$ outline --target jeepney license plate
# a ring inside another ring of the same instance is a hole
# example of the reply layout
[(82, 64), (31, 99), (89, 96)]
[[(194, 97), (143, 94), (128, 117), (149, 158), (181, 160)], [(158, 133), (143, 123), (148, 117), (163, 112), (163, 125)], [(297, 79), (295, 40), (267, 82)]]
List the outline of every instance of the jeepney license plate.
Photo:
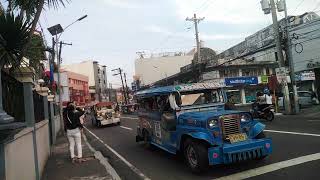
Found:
[(237, 143), (235, 142), (245, 141), (247, 139), (247, 135), (245, 133), (242, 133), (238, 134), (232, 134), (228, 136), (231, 143)]

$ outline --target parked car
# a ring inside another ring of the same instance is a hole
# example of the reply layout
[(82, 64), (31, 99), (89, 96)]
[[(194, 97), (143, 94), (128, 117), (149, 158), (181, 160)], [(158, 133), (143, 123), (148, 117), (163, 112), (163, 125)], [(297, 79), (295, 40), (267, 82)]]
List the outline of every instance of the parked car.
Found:
[[(313, 103), (311, 96), (312, 96), (311, 92), (307, 91), (299, 91), (297, 92), (298, 94), (299, 107), (301, 108), (304, 107), (311, 106)], [(278, 102), (278, 106), (280, 107), (284, 107), (284, 99), (283, 97), (279, 97)], [(290, 96), (293, 96), (293, 94), (294, 93), (290, 92)]]

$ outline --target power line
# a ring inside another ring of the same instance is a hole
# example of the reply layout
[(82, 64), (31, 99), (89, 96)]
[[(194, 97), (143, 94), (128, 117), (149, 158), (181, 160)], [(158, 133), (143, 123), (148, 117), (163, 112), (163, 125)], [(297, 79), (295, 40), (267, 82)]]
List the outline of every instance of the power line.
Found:
[(297, 6), (293, 12), (290, 14), (294, 14), (295, 12), (301, 5), (305, 0), (302, 0)]

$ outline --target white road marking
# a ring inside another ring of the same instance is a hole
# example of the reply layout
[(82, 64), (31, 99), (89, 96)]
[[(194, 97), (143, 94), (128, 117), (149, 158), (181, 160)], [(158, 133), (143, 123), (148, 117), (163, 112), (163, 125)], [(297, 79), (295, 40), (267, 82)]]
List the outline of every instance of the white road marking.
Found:
[(112, 148), (101, 140), (98, 136), (97, 136), (86, 127), (84, 127), (86, 130), (98, 140), (107, 148), (113, 153), (120, 159), (129, 167), (137, 174), (142, 178), (145, 180), (150, 180), (150, 178), (149, 178), (145, 175), (137, 168), (134, 166), (129, 162), (122, 156)]
[(320, 120), (306, 120), (309, 122), (320, 122)]
[(123, 126), (119, 126), (124, 129), (131, 130), (132, 131), (134, 129), (127, 127)]
[(105, 167), (106, 171), (112, 176), (112, 179), (117, 180), (121, 180), (120, 176), (119, 176), (115, 170), (110, 164), (106, 158), (102, 155), (100, 151), (96, 151), (90, 144), (87, 139), (85, 135), (83, 133), (83, 138), (88, 147), (94, 154), (95, 158), (99, 160), (101, 164)]
[(320, 153), (316, 153), (314, 154), (308, 155), (288, 160), (275, 163), (264, 166), (249, 170), (237, 173), (227, 176), (225, 176), (214, 180), (226, 180), (245, 179), (257, 176), (275, 171), (285, 168), (301, 164), (306, 163), (311, 161), (320, 160)]
[(136, 117), (133, 117), (123, 116), (120, 118), (129, 119), (138, 120), (140, 118)]
[(320, 137), (320, 134), (314, 134), (308, 133), (294, 132), (285, 131), (271, 130), (265, 130), (263, 131), (276, 133), (291, 134), (298, 135), (309, 136)]

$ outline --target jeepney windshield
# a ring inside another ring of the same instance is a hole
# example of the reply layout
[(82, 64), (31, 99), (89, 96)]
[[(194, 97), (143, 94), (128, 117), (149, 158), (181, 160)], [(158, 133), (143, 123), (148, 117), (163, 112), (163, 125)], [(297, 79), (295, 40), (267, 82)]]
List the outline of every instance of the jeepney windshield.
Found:
[(198, 91), (182, 92), (180, 97), (181, 100), (180, 106), (185, 106), (200, 105), (216, 103), (223, 103), (224, 101), (222, 94), (223, 93), (219, 90), (201, 90), (203, 91)]

